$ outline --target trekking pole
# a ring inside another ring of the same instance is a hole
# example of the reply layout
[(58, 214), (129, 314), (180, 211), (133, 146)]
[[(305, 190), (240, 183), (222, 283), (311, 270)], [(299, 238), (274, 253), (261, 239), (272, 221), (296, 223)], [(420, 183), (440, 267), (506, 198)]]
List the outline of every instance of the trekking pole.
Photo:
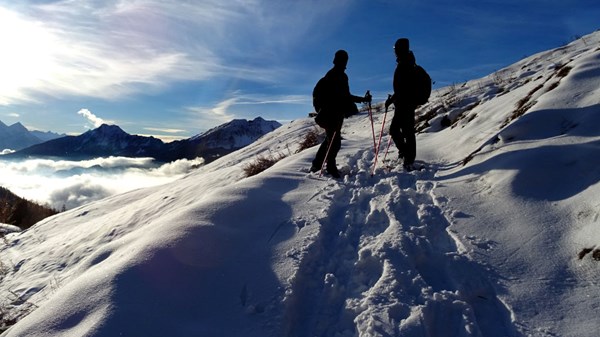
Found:
[(382, 162), (385, 162), (387, 156), (392, 140), (392, 138), (390, 134), (388, 141), (388, 142), (384, 156)]
[(333, 135), (328, 146), (328, 148), (325, 155), (325, 158), (322, 164), (321, 170), (319, 176), (320, 177), (322, 176), (325, 165), (327, 161), (330, 150), (334, 140), (336, 136), (337, 131), (334, 131)]
[[(379, 150), (382, 137), (384, 130), (388, 108), (386, 107), (384, 115), (384, 117), (380, 134), (378, 142), (376, 146), (374, 162), (371, 174), (371, 176), (373, 176), (376, 168)], [(391, 95), (388, 95), (388, 99), (390, 96)]]
[[(371, 103), (369, 100), (368, 105), (368, 112), (372, 128), (372, 132), (374, 148), (374, 153), (376, 150), (376, 142), (374, 130), (374, 125), (372, 113)], [(365, 96), (370, 96), (370, 92), (368, 89), (367, 92)]]

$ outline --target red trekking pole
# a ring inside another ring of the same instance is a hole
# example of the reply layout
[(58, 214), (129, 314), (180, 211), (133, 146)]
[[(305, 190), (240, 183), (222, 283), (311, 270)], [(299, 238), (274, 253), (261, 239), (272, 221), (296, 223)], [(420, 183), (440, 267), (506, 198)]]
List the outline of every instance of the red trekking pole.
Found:
[[(373, 168), (371, 174), (371, 176), (373, 176), (376, 168), (379, 150), (382, 137), (384, 130), (386, 120), (388, 109), (386, 106), (384, 117), (380, 134), (378, 142), (376, 146), (375, 156), (374, 161)], [(390, 96), (389, 94), (388, 99)]]
[(389, 136), (388, 142), (384, 156), (382, 162), (385, 162), (392, 140), (392, 138), (393, 137)]

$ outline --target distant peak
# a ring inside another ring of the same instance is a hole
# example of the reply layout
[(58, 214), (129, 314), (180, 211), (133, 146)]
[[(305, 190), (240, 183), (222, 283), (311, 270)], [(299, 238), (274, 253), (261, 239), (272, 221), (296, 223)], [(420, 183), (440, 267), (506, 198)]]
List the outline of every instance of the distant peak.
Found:
[(115, 125), (103, 124), (101, 126), (93, 130), (88, 131), (88, 133), (92, 134), (107, 135), (111, 135), (127, 134), (126, 132), (122, 130), (119, 126)]
[(116, 128), (114, 127), (118, 128), (118, 126), (113, 124), (107, 124), (106, 123), (102, 124), (102, 125), (98, 127), (98, 129), (107, 128)]
[(101, 126), (96, 129), (99, 130), (118, 130), (123, 131), (119, 126), (112, 124), (102, 124)]
[(22, 124), (19, 122), (13, 124), (12, 125), (8, 127), (12, 129), (17, 129), (21, 130), (28, 131), (26, 127)]

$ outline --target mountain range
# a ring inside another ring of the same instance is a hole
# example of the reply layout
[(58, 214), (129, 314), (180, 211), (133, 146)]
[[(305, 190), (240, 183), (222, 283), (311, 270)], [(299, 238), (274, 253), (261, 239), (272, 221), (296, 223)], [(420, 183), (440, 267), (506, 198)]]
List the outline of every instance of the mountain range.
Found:
[[(131, 135), (122, 130), (119, 126), (106, 124), (77, 136), (66, 136), (33, 145), (5, 156), (9, 158), (32, 157), (57, 157), (78, 160), (88, 159), (96, 157), (121, 156), (128, 157), (151, 157), (158, 161), (167, 162), (185, 158), (190, 159), (202, 157), (209, 162), (225, 154), (246, 146), (282, 125), (275, 121), (267, 121), (259, 116), (253, 120), (234, 120), (191, 138), (167, 143), (157, 138), (137, 135)], [(26, 130), (22, 125), (18, 124), (21, 130)], [(23, 136), (28, 133), (22, 132)], [(14, 126), (10, 128), (18, 128)]]
[(16, 151), (26, 148), (30, 146), (64, 136), (53, 132), (30, 131), (20, 123), (16, 123), (9, 126), (0, 121), (0, 151), (7, 149)]

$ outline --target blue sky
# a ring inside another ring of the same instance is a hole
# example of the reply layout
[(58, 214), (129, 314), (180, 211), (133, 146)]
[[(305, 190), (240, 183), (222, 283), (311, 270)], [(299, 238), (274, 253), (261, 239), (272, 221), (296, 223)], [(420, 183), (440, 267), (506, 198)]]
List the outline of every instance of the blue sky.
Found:
[(258, 116), (283, 122), (306, 116), (311, 110), (311, 94), (314, 84), (332, 65), (333, 54), (339, 49), (346, 49), (350, 56), (347, 72), (352, 93), (362, 95), (368, 88), (377, 100), (382, 100), (390, 93), (395, 61), (392, 46), (398, 37), (409, 37), (418, 63), (426, 68), (436, 83), (435, 88), (484, 76), (535, 53), (557, 47), (599, 28), (600, 4), (597, 0), (475, 0), (471, 1), (431, 0), (233, 0), (170, 1), (166, 0), (26, 0), (22, 1), (0, 0), (0, 120), (6, 124), (20, 122), (31, 129), (78, 134), (105, 122), (117, 124), (130, 134), (152, 135), (165, 139), (187, 138), (235, 118), (253, 119)]

